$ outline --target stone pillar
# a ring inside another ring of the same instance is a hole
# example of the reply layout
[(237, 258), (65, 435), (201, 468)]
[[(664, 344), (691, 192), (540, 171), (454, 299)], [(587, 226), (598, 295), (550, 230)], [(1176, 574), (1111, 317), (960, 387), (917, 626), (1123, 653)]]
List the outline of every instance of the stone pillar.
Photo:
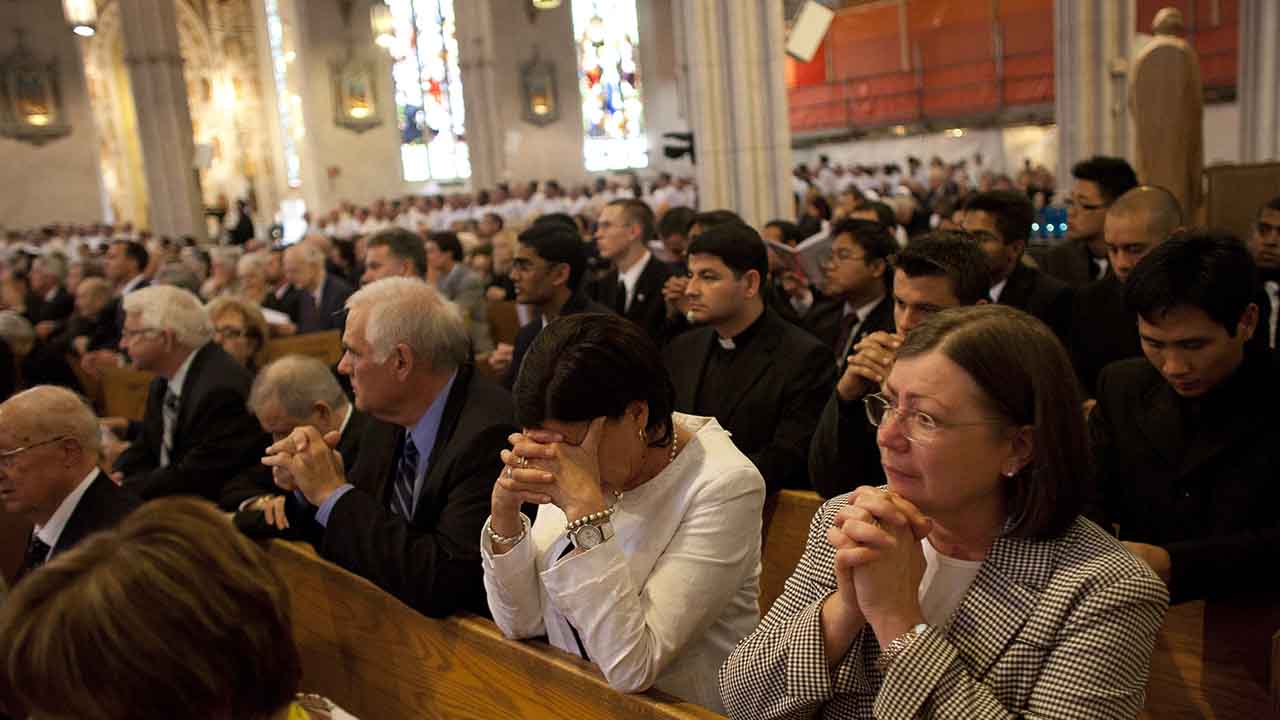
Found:
[(1239, 76), (1238, 87), (1239, 109), (1240, 163), (1268, 162), (1280, 160), (1280, 5), (1274, 0), (1241, 0), (1239, 11)]
[[(460, 64), (463, 81), (467, 139), (471, 170), (470, 184), (472, 188), (491, 188), (502, 179), (502, 129), (497, 107), (495, 42), (501, 37), (494, 32), (493, 14), (490, 0), (469, 0), (455, 4)], [(572, 87), (560, 92), (560, 103), (564, 104)]]
[(1128, 155), (1127, 79), (1125, 70), (1132, 46), (1134, 19), (1131, 3), (1117, 0), (1056, 0), (1054, 21), (1055, 43), (1055, 113), (1058, 129), (1058, 153), (1057, 174), (1059, 191), (1066, 192), (1071, 184), (1070, 168), (1074, 163), (1096, 154), (1123, 157)]
[(700, 210), (728, 208), (740, 214), (749, 223), (759, 228), (769, 219), (795, 216), (790, 183), (791, 155), (787, 96), (784, 77), (784, 29), (782, 5), (774, 0), (690, 0), (674, 4), (681, 16), (676, 23), (684, 25), (683, 42), (689, 104), (688, 113), (695, 138), (696, 166)]
[(193, 163), (193, 134), (182, 65), (174, 0), (120, 0), (126, 64), (129, 72), (149, 198), (148, 220), (152, 233), (171, 236), (190, 235), (203, 240), (206, 235), (196, 174)]

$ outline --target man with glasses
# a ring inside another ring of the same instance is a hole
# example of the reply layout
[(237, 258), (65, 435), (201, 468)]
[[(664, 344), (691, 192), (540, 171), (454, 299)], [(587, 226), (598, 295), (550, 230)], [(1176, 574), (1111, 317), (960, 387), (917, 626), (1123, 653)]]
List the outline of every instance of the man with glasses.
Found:
[(1109, 266), (1103, 232), (1107, 208), (1117, 199), (1138, 184), (1135, 172), (1125, 160), (1113, 157), (1095, 156), (1073, 166), (1072, 173), (1075, 181), (1067, 198), (1068, 226), (1066, 241), (1055, 246), (1040, 258), (1041, 269), (1072, 287), (1080, 287), (1105, 276)]
[(249, 372), (212, 340), (212, 327), (204, 307), (192, 292), (169, 286), (154, 286), (133, 292), (124, 299), (126, 318), (120, 346), (127, 353), (136, 369), (157, 374), (150, 387), (140, 435), (116, 460), (115, 470), (125, 486), (144, 499), (177, 494), (199, 495), (216, 502), (226, 481), (259, 462), (265, 448), (270, 444), (245, 406), (252, 378)]
[(534, 311), (532, 320), (519, 329), (514, 347), (501, 342), (489, 358), (490, 367), (503, 379), (502, 383), (508, 390), (513, 386), (525, 353), (543, 327), (558, 316), (582, 312), (611, 313), (610, 309), (585, 297), (579, 290), (586, 268), (586, 252), (575, 228), (567, 223), (552, 219), (538, 221), (518, 236), (510, 276), (516, 290), (516, 302), (529, 306)]
[(878, 390), (893, 364), (898, 348), (907, 334), (928, 317), (945, 308), (989, 302), (990, 275), (986, 258), (968, 232), (936, 231), (914, 241), (895, 256), (892, 289), (895, 332), (874, 332), (856, 343), (832, 395), (828, 399), (809, 447), (809, 469), (812, 486), (823, 497), (833, 497), (863, 485), (882, 485), (885, 481), (874, 427), (869, 419), (865, 398)]
[(1264, 205), (1260, 210), (1250, 237), (1249, 249), (1258, 267), (1270, 310), (1268, 321), (1260, 330), (1270, 348), (1276, 348), (1277, 334), (1277, 319), (1280, 315), (1280, 196), (1277, 196)]
[(834, 350), (838, 367), (842, 370), (854, 346), (865, 337), (877, 332), (893, 332), (893, 301), (889, 298), (890, 258), (898, 249), (896, 242), (887, 228), (880, 223), (848, 218), (836, 224), (832, 231), (833, 239), (830, 253), (823, 265), (827, 294), (840, 304), (840, 314), (831, 314), (831, 321), (825, 326), (806, 327)]
[(1029, 241), (1035, 210), (1025, 193), (1001, 190), (994, 190), (973, 195), (966, 203), (962, 215), (962, 227), (971, 234), (986, 257), (991, 276), (990, 294), (992, 301), (1022, 310), (1043, 321), (1061, 338), (1065, 335), (1070, 309), (1070, 289), (1059, 280), (1023, 262), (1023, 254)]
[(95, 531), (112, 527), (141, 502), (131, 493), (117, 486), (98, 468), (101, 446), (96, 416), (79, 396), (65, 389), (47, 385), (34, 387), (0, 404), (0, 501), (6, 512), (24, 518), (34, 526), (17, 578), (38, 568), (54, 556), (68, 550)]

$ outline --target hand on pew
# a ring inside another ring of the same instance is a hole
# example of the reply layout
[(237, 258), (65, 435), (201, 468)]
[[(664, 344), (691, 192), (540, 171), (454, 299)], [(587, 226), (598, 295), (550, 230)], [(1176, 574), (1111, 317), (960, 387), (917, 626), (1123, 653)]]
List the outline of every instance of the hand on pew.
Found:
[(81, 359), (81, 367), (84, 372), (95, 379), (100, 379), (102, 371), (107, 368), (121, 367), (125, 366), (125, 356), (115, 351), (103, 349), (85, 353)]
[(263, 495), (245, 502), (241, 507), (241, 511), (261, 511), (268, 525), (278, 530), (284, 531), (290, 528), (285, 508), (286, 502), (285, 496), (279, 495)]
[[(335, 449), (342, 435), (337, 430), (322, 437), (316, 427), (297, 427), (288, 437), (270, 446), (262, 462), (273, 469), (273, 480), (283, 489), (298, 489), (312, 505), (319, 506), (336, 490), (346, 482), (343, 459)], [(276, 469), (287, 471), (292, 488), (287, 488), (282, 483), (283, 478), (277, 476)]]

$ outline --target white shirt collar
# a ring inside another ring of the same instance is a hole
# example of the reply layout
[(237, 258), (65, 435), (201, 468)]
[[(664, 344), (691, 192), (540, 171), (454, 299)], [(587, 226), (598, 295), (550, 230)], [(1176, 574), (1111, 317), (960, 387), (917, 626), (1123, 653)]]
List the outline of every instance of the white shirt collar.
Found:
[(145, 280), (145, 276), (141, 273), (135, 276), (121, 288), (121, 296), (125, 295), (135, 290), (139, 284)]
[(992, 302), (998, 303), (1001, 295), (1007, 284), (1008, 279), (1007, 278), (997, 283), (990, 288), (989, 293)]
[(320, 307), (323, 296), (323, 292), (327, 279), (328, 272), (322, 269), (320, 281), (316, 289), (312, 294), (317, 308)]
[(57, 298), (60, 287), (56, 286), (44, 295), (44, 300), (47, 302), (53, 302)]
[(194, 358), (203, 347), (203, 345), (194, 349), (187, 357), (179, 367), (172, 378), (168, 382), (168, 389), (174, 396), (181, 397), (184, 382)]
[(339, 431), (339, 436), (345, 435), (345, 431), (350, 421), (354, 411), (354, 405), (349, 402), (348, 405), (348, 409), (343, 421), (340, 426)]
[(51, 549), (55, 548), (66, 525), (81, 499), (98, 473), (98, 468), (95, 467), (86, 475), (75, 489), (65, 497), (58, 507), (45, 524), (35, 528), (35, 535)]
[(851, 311), (857, 314), (859, 323), (864, 322), (872, 310), (886, 297), (882, 295), (860, 306), (853, 308), (846, 301), (844, 313), (846, 315)]
[(626, 288), (627, 294), (628, 306), (630, 299), (635, 295), (635, 288), (640, 276), (643, 272), (652, 257), (652, 253), (646, 249), (643, 256), (625, 272), (619, 272), (619, 278), (623, 283)]

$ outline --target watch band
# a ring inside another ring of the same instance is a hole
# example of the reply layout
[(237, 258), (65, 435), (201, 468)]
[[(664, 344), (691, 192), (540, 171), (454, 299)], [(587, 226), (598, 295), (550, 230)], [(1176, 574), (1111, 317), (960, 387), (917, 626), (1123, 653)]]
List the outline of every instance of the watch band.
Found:
[(877, 662), (877, 667), (883, 673), (896, 657), (904, 651), (931, 627), (924, 623), (919, 623), (907, 631), (895, 638), (887, 645), (882, 648), (881, 654)]
[(569, 531), (568, 536), (570, 541), (574, 548), (588, 550), (609, 540), (615, 535), (611, 522), (606, 519), (602, 521), (581, 525)]

